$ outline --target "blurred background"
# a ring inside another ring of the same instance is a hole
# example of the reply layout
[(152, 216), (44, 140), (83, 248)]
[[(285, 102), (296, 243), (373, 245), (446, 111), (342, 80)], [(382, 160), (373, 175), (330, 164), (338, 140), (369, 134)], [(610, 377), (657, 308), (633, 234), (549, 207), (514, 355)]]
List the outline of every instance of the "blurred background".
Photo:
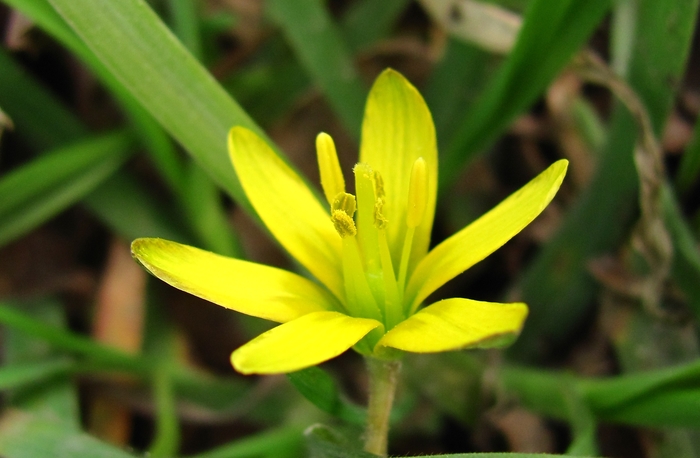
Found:
[[(0, 6), (0, 318), (2, 341), (0, 451), (4, 456), (49, 456), (70, 441), (80, 450), (69, 456), (195, 455), (200, 457), (363, 456), (347, 445), (360, 433), (367, 381), (362, 359), (352, 351), (322, 366), (324, 370), (295, 376), (242, 377), (229, 365), (230, 352), (271, 326), (180, 292), (151, 277), (131, 258), (129, 244), (135, 237), (164, 237), (218, 253), (299, 271), (259, 223), (242, 194), (225, 155), (225, 130), (247, 113), (311, 183), (319, 183), (313, 139), (321, 131), (333, 135), (346, 174), (356, 162), (364, 100), (374, 78), (387, 66), (400, 71), (421, 91), (433, 115), (438, 136), (440, 193), (432, 244), (436, 244), (477, 218), (559, 158), (570, 159), (569, 174), (554, 201), (534, 223), (493, 255), (447, 284), (433, 296), (527, 302), (532, 310), (520, 339), (507, 351), (473, 351), (406, 357), (390, 441), (391, 455), (473, 452), (539, 452), (622, 457), (700, 457), (700, 374), (697, 319), (700, 315), (700, 139), (696, 121), (700, 105), (700, 62), (695, 34), (698, 0), (545, 1), (397, 0), (179, 0), (71, 2), (67, 0), (3, 0)], [(316, 422), (331, 428), (302, 432)]]

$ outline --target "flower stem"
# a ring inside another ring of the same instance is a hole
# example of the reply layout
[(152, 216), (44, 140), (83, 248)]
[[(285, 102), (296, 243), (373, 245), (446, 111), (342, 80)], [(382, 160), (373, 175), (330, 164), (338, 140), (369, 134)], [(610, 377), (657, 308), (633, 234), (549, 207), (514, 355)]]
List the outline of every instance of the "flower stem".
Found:
[(365, 451), (381, 456), (387, 456), (387, 444), (389, 425), (389, 421), (401, 365), (401, 361), (386, 361), (367, 356), (366, 360), (369, 374), (369, 395), (367, 425), (365, 436)]

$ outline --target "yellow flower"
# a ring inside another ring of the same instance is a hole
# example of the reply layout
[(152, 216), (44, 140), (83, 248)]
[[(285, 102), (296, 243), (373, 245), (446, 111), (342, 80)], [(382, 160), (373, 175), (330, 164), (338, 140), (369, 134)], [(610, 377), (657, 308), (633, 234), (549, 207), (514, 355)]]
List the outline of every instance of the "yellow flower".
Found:
[(282, 323), (234, 351), (231, 357), (233, 366), (242, 373), (286, 373), (319, 364), (353, 348), (363, 354), (386, 359), (399, 357), (401, 351), (422, 353), (501, 345), (517, 336), (529, 311), (524, 303), (500, 304), (453, 297), (422, 308), (424, 300), (442, 285), (496, 250), (531, 222), (549, 204), (564, 178), (568, 162), (561, 160), (477, 220), (428, 252), (437, 194), (437, 152), (434, 126), (427, 106), (415, 88), (396, 71), (385, 70), (374, 83), (367, 102), (362, 129), (360, 160), (354, 169), (356, 195), (347, 193), (332, 139), (322, 132), (316, 140), (322, 188), (329, 205), (321, 204), (315, 194), (293, 170), (257, 135), (241, 126), (231, 129), (228, 141), (231, 159), (245, 193), (262, 221), (277, 240), (318, 282), (284, 270), (222, 256), (162, 239), (138, 239), (132, 243), (132, 253), (151, 273), (177, 288), (239, 312)]

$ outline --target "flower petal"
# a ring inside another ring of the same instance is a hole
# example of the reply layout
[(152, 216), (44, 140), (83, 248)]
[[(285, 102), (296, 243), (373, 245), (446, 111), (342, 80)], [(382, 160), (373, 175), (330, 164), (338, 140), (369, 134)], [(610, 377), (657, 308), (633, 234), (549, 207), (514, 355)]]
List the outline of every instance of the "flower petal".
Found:
[(233, 352), (231, 356), (231, 362), (236, 370), (245, 374), (266, 374), (291, 372), (322, 363), (339, 355), (353, 346), (372, 330), (382, 325), (373, 319), (355, 318), (336, 312), (325, 311), (312, 313), (274, 328), (264, 333)]
[(155, 238), (141, 238), (132, 242), (132, 254), (147, 269), (158, 278), (177, 288), (227, 308), (246, 314), (278, 322), (287, 322), (312, 312), (323, 310), (330, 310), (341, 307), (332, 295), (322, 287), (300, 276), (284, 270), (222, 256), (182, 244)]
[(528, 313), (528, 307), (522, 303), (507, 304), (484, 302), (460, 298), (453, 298), (437, 302), (421, 310), (386, 333), (378, 343), (378, 346), (390, 347), (409, 352), (424, 353), (448, 351), (474, 347), (482, 347), (500, 346), (503, 338), (517, 336)]
[(328, 210), (323, 207), (314, 194), (297, 174), (259, 137), (251, 131), (242, 127), (235, 127), (230, 130), (228, 142), (230, 157), (243, 188), (252, 205), (263, 222), (284, 248), (338, 297), (342, 297), (341, 239), (334, 229)]
[(414, 311), (427, 296), (448, 281), (483, 259), (503, 245), (536, 218), (549, 203), (559, 189), (567, 169), (568, 161), (559, 160), (519, 190), (511, 195), (490, 211), (434, 248), (417, 266), (409, 282), (406, 298), (412, 298), (410, 312)]
[(425, 161), (428, 174), (425, 212), (421, 223), (416, 229), (408, 272), (412, 271), (416, 264), (427, 252), (434, 215), (437, 189), (437, 150), (434, 124), (427, 106), (418, 91), (400, 74), (388, 68), (377, 78), (370, 92), (366, 106), (362, 129), (360, 162), (366, 163), (381, 174), (384, 182), (385, 200), (382, 212), (388, 221), (386, 229), (394, 266), (398, 269), (406, 229), (407, 206), (411, 171), (416, 160), (421, 156)]

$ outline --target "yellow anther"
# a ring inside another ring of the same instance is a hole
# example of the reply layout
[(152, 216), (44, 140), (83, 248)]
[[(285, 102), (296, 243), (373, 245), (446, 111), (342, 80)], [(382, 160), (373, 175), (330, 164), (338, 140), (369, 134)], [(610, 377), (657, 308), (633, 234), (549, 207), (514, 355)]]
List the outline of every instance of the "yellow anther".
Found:
[(354, 236), (356, 235), (357, 231), (353, 218), (356, 208), (356, 199), (354, 195), (343, 192), (339, 192), (332, 201), (331, 208), (331, 219), (337, 232), (338, 232), (341, 237)]
[(317, 158), (319, 167), (321, 184), (328, 203), (332, 205), (336, 196), (340, 193), (345, 193), (345, 184), (344, 179), (333, 140), (328, 134), (322, 132), (316, 137)]
[(353, 219), (343, 210), (333, 210), (332, 212), (331, 219), (333, 223), (336, 230), (341, 237), (354, 236), (358, 233)]
[(354, 195), (345, 192), (341, 192), (336, 195), (331, 204), (331, 212), (333, 213), (338, 210), (342, 211), (352, 218), (356, 210), (356, 199)]
[(409, 186), (407, 213), (406, 225), (410, 228), (415, 228), (421, 224), (427, 204), (428, 190), (428, 177), (426, 167), (426, 161), (420, 156), (414, 163), (412, 168)]
[(384, 229), (388, 221), (385, 217), (382, 212), (383, 211), (384, 199), (382, 198), (377, 198), (375, 202), (374, 213), (374, 226), (378, 229)]

